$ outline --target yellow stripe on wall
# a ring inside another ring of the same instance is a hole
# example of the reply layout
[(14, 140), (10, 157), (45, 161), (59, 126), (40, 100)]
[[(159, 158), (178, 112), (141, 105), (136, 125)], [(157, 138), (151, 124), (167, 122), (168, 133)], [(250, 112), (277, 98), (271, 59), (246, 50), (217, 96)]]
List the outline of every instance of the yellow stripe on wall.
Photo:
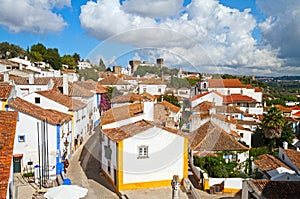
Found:
[(159, 181), (154, 181), (146, 182), (132, 183), (124, 184), (118, 189), (121, 190), (127, 190), (138, 189), (151, 188), (167, 186), (171, 186), (171, 181), (173, 180), (163, 180)]
[(121, 142), (118, 142), (118, 155), (117, 159), (118, 169), (118, 176), (117, 191), (122, 190), (123, 182), (123, 141), (119, 141)]
[(184, 149), (183, 164), (183, 178), (188, 178), (188, 139), (186, 138), (184, 138)]

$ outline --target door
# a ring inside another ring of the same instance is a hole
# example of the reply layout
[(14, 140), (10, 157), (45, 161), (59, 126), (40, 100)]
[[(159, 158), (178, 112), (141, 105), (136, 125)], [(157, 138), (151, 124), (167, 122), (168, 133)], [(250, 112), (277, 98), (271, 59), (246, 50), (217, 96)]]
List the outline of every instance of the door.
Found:
[(20, 173), (21, 171), (21, 158), (19, 157), (13, 157), (13, 172), (16, 173)]

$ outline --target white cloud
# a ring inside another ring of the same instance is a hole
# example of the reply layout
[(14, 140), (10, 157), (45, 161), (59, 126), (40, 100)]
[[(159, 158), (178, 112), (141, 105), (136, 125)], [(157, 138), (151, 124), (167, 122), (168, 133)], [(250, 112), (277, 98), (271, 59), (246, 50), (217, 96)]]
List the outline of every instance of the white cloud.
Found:
[(262, 38), (264, 42), (270, 44), (274, 48), (279, 50), (279, 56), (285, 59), (288, 66), (290, 64), (295, 65), (299, 64), (300, 60), (300, 5), (300, 1), (290, 0), (278, 0), (275, 2), (271, 0), (257, 0), (257, 3), (262, 12), (269, 16), (265, 21), (260, 24), (260, 28), (262, 32)]
[(122, 9), (126, 12), (142, 16), (143, 17), (147, 17), (160, 18), (174, 16), (179, 14), (182, 10), (183, 0), (125, 0), (122, 5)]
[(67, 24), (60, 15), (57, 14), (52, 11), (53, 7), (61, 8), (65, 6), (71, 6), (71, 0), (23, 0), (21, 1), (7, 0), (5, 1), (0, 1), (0, 25), (7, 27), (10, 31), (15, 32), (22, 32), (20, 31), (31, 32), (41, 34), (49, 32), (56, 32), (62, 30)]
[[(133, 45), (134, 47), (146, 50), (148, 48), (156, 48), (156, 55), (163, 55), (171, 59), (165, 61), (179, 65), (178, 60), (175, 56), (181, 57), (180, 60), (186, 60), (200, 70), (205, 65), (221, 68), (223, 66), (229, 66), (230, 70), (235, 69), (237, 65), (242, 70), (244, 68), (246, 73), (251, 73), (250, 69), (245, 66), (251, 66), (259, 69), (268, 66), (280, 67), (283, 61), (277, 58), (278, 50), (272, 48), (268, 45), (262, 46), (258, 46), (256, 40), (252, 37), (252, 32), (257, 25), (255, 18), (250, 13), (250, 8), (242, 11), (224, 6), (213, 0), (196, 0), (192, 1), (180, 16), (165, 16), (159, 20), (155, 20), (146, 13), (138, 14), (134, 11), (123, 7), (118, 0), (99, 0), (96, 2), (89, 2), (81, 7), (81, 12), (80, 19), (82, 27), (86, 29), (90, 35), (100, 40), (104, 40), (110, 37), (111, 40), (117, 41)], [(154, 2), (153, 6), (148, 6), (149, 10), (156, 9)], [(170, 3), (171, 7), (171, 1), (164, 1)], [(182, 5), (178, 2), (178, 7)]]

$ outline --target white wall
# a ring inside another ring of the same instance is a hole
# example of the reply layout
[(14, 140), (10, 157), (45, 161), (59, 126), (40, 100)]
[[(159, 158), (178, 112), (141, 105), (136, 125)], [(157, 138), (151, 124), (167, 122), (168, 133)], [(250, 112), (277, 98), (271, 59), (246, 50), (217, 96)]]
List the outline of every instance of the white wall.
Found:
[[(152, 95), (162, 95), (164, 94), (166, 89), (166, 85), (162, 84), (160, 85), (144, 84), (140, 84), (139, 87), (139, 94), (143, 94), (141, 93), (146, 92)], [(144, 92), (144, 87), (147, 90), (145, 91)], [(159, 89), (161, 89), (161, 92), (159, 92)]]
[[(166, 180), (172, 179), (172, 175), (179, 175), (179, 178), (183, 178), (183, 167), (184, 145), (184, 138), (175, 134), (166, 131), (156, 127), (147, 130), (130, 138), (125, 139), (123, 142), (123, 184), (132, 183), (153, 181)], [(138, 159), (138, 146), (143, 145), (148, 146), (149, 154), (149, 158)]]

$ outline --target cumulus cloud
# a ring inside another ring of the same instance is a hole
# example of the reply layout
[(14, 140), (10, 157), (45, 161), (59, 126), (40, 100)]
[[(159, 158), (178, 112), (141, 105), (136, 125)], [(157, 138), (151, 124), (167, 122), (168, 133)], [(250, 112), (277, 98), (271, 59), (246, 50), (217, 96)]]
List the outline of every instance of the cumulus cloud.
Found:
[[(175, 16), (181, 9), (182, 1), (175, 1), (178, 8), (172, 7), (172, 1), (164, 1), (166, 7), (170, 5), (172, 12), (162, 16), (157, 20), (158, 15), (148, 13), (142, 9), (139, 14), (133, 8), (129, 9), (128, 6), (137, 0), (125, 1), (122, 6), (118, 0), (99, 0), (96, 2), (89, 1), (81, 7), (80, 19), (82, 27), (86, 29), (90, 35), (100, 40), (104, 40), (108, 38), (117, 41), (130, 44), (139, 49), (139, 56), (146, 55), (145, 50), (148, 48), (157, 48), (156, 53), (160, 57), (174, 58), (172, 60), (166, 60), (171, 64), (179, 64), (179, 60), (187, 61), (200, 70), (205, 67), (211, 66), (210, 70), (213, 71), (215, 67), (231, 70), (237, 67), (244, 69), (249, 73), (254, 70), (248, 67), (263, 68), (267, 66), (280, 67), (284, 61), (277, 57), (278, 53), (278, 49), (268, 45), (258, 46), (256, 40), (252, 37), (252, 32), (257, 25), (256, 20), (250, 13), (250, 9), (246, 9), (242, 11), (221, 5), (218, 1), (212, 0), (193, 0), (188, 6), (184, 8), (180, 15)], [(154, 1), (153, 5), (148, 6), (148, 10), (155, 10), (158, 3), (163, 1)], [(143, 2), (149, 2), (145, 0)], [(181, 58), (175, 58), (177, 56)]]
[(265, 21), (260, 24), (260, 28), (262, 33), (262, 37), (264, 42), (270, 44), (274, 48), (279, 49), (279, 56), (286, 60), (286, 64), (290, 64), (295, 65), (300, 61), (300, 15), (300, 1), (290, 0), (279, 0), (275, 2), (270, 0), (257, 0), (257, 3), (262, 12), (266, 14), (268, 17)]
[(23, 0), (18, 2), (11, 0), (7, 0), (5, 1), (0, 1), (0, 25), (7, 27), (10, 31), (15, 32), (19, 32), (23, 31), (36, 33), (41, 34), (49, 32), (56, 32), (62, 30), (67, 24), (60, 15), (57, 14), (52, 11), (53, 7), (60, 8), (67, 6), (71, 6), (71, 0)]
[(138, 15), (145, 17), (161, 18), (166, 17), (175, 16), (179, 14), (182, 10), (183, 0), (125, 0), (122, 5), (122, 9), (126, 12)]

